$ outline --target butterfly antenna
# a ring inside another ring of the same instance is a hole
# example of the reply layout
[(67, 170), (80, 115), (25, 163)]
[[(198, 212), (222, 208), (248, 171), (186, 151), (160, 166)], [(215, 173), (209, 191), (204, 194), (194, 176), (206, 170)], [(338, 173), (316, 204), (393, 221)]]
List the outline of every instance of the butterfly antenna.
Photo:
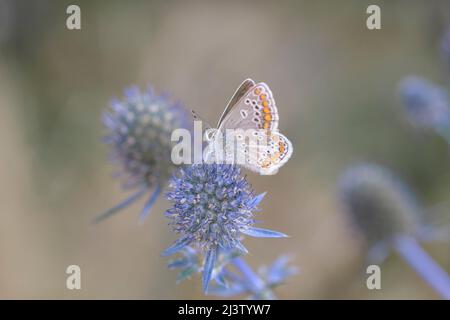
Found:
[(191, 109), (191, 113), (193, 118), (193, 121), (202, 121), (205, 127), (205, 130), (213, 128), (211, 124), (203, 118), (198, 115), (193, 109)]

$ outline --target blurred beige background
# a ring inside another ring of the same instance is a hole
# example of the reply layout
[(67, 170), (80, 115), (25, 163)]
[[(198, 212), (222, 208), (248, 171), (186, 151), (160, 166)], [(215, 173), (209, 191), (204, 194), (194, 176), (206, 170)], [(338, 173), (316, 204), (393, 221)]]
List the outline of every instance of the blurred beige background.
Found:
[[(262, 205), (263, 226), (289, 234), (289, 239), (248, 239), (245, 243), (251, 252), (247, 259), (253, 267), (269, 263), (281, 253), (291, 254), (302, 272), (276, 291), (280, 299), (321, 299), (438, 298), (403, 261), (394, 255), (382, 266), (382, 291), (366, 290), (362, 265), (364, 257), (362, 242), (347, 227), (347, 221), (336, 198), (336, 181), (343, 169), (359, 160), (376, 161), (391, 167), (409, 182), (426, 206), (446, 200), (450, 191), (449, 151), (444, 141), (431, 134), (416, 132), (404, 119), (396, 92), (398, 81), (405, 75), (418, 74), (448, 85), (449, 71), (439, 58), (438, 43), (446, 22), (450, 22), (450, 7), (443, 1), (159, 1), (24, 1), (0, 0), (0, 136), (2, 148), (0, 162), (0, 298), (49, 298), (78, 299), (82, 298), (203, 299), (199, 276), (178, 285), (174, 284), (176, 272), (165, 269), (167, 259), (158, 256), (175, 238), (162, 214), (169, 204), (163, 199), (159, 200), (143, 226), (138, 226), (137, 219), (142, 201), (98, 226), (89, 224), (94, 216), (117, 203), (126, 196), (111, 175), (113, 168), (106, 160), (107, 148), (99, 142), (103, 131), (99, 118), (112, 97), (120, 97), (123, 88), (131, 84), (143, 85), (152, 84), (160, 92), (166, 90), (212, 122), (216, 121), (234, 90), (247, 77), (268, 83), (272, 89), (280, 112), (280, 128), (294, 143), (294, 156), (273, 178), (247, 174), (256, 191), (269, 191)], [(82, 268), (82, 291), (70, 291), (65, 288), (66, 266), (77, 263)], [(70, 31), (65, 28), (66, 6), (77, 3), (82, 10), (82, 31)], [(365, 25), (368, 4), (380, 4), (382, 11), (382, 30), (369, 32)], [(431, 254), (450, 271), (449, 244), (426, 246)]]

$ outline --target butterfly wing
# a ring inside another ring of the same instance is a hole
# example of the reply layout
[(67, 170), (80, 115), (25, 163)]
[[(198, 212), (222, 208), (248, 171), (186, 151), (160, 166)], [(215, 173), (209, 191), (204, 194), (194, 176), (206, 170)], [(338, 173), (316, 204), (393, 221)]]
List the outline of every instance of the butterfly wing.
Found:
[(219, 119), (217, 127), (219, 128), (223, 120), (231, 110), (237, 103), (247, 92), (248, 90), (254, 86), (255, 86), (255, 82), (251, 79), (245, 79), (241, 84), (235, 92), (232, 97), (229, 101), (227, 105), (220, 118)]
[(292, 154), (293, 150), (292, 143), (282, 134), (278, 132), (270, 132), (268, 139), (269, 142), (267, 148), (262, 148), (258, 154), (258, 158), (256, 159), (256, 163), (250, 163), (254, 166), (259, 169), (259, 173), (263, 175), (272, 175), (277, 173), (278, 169), (282, 166), (288, 161)]
[(278, 126), (278, 112), (272, 92), (265, 83), (259, 83), (249, 87), (244, 94), (236, 94), (243, 88), (245, 81), (237, 91), (234, 98), (230, 102), (237, 100), (235, 104), (230, 106), (230, 110), (224, 113), (219, 122), (218, 129), (224, 131), (227, 129), (233, 129), (240, 128), (245, 130), (248, 129), (263, 129), (271, 131), (277, 130)]
[[(278, 169), (288, 161), (292, 154), (293, 150), (292, 143), (282, 134), (276, 131), (265, 134), (261, 139), (258, 137), (259, 144), (249, 143), (237, 135), (236, 140), (238, 148), (234, 149), (227, 144), (224, 145), (225, 155), (225, 160), (234, 162), (254, 172), (264, 175), (272, 175), (277, 173)], [(260, 133), (264, 131), (257, 131)]]

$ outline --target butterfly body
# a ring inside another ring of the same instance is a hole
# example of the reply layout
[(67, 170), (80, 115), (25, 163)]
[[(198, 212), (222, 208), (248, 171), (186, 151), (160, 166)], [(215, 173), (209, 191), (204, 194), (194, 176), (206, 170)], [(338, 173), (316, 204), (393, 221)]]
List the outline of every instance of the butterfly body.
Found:
[[(282, 134), (278, 132), (279, 115), (272, 92), (265, 83), (255, 83), (252, 79), (247, 79), (239, 87), (229, 102), (218, 122), (217, 129), (207, 129), (206, 138), (209, 142), (209, 150), (208, 157), (215, 156), (216, 160), (221, 159), (233, 163), (240, 159), (237, 163), (252, 171), (265, 175), (271, 175), (276, 173), (280, 167), (286, 163), (292, 154), (293, 148), (291, 142)], [(235, 138), (237, 145), (233, 144)], [(219, 152), (223, 157), (218, 156)]]

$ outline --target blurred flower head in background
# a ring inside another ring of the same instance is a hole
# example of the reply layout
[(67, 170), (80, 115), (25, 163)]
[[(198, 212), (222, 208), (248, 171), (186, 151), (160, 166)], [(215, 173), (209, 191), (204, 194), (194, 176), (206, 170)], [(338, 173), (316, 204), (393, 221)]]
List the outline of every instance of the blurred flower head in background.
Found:
[(369, 249), (367, 257), (370, 262), (381, 262), (389, 253), (398, 237), (410, 237), (419, 241), (450, 241), (450, 230), (448, 222), (439, 217), (443, 212), (434, 212), (423, 207), (408, 186), (404, 183), (388, 169), (376, 164), (366, 163), (353, 166), (346, 170), (342, 175), (338, 184), (340, 198), (350, 219), (353, 229), (365, 239)]
[(446, 91), (442, 88), (423, 78), (415, 76), (411, 76), (404, 79), (400, 84), (400, 93), (407, 116), (409, 121), (415, 126), (437, 130), (443, 128), (447, 128), (450, 124), (450, 119), (449, 100)]
[(110, 109), (103, 113), (102, 120), (108, 132), (103, 141), (110, 146), (109, 160), (121, 168), (114, 174), (122, 180), (123, 189), (139, 188), (138, 192), (115, 207), (105, 212), (96, 219), (97, 222), (110, 216), (131, 203), (146, 193), (153, 186), (155, 190), (147, 202), (141, 214), (141, 220), (147, 216), (152, 206), (166, 182), (176, 167), (171, 160), (172, 143), (171, 138), (172, 131), (179, 128), (190, 128), (189, 115), (181, 104), (170, 102), (168, 95), (157, 96), (151, 88), (145, 91), (141, 91), (136, 87), (132, 87), (125, 90), (125, 96), (123, 100), (113, 100)]
[(369, 245), (373, 245), (381, 241), (390, 241), (396, 236), (400, 234), (417, 235), (421, 221), (421, 215), (422, 211), (413, 195), (408, 188), (389, 171), (385, 168), (374, 164), (361, 164), (350, 168), (344, 172), (339, 182), (339, 187), (340, 197), (356, 229), (361, 232)]
[(127, 189), (145, 185), (149, 187), (164, 183), (170, 176), (175, 167), (171, 160), (171, 132), (178, 128), (187, 128), (188, 115), (180, 103), (172, 103), (166, 95), (159, 96), (154, 93), (152, 89), (142, 92), (136, 87), (131, 87), (125, 91), (125, 96), (123, 100), (114, 100), (111, 104), (111, 108), (103, 114), (103, 122), (108, 131), (104, 141), (111, 146), (110, 160), (121, 167), (119, 176), (123, 178), (123, 186)]
[[(380, 166), (372, 164), (364, 164), (347, 169), (340, 181), (340, 188), (341, 196), (356, 229), (361, 232), (370, 246), (367, 257), (369, 263), (381, 263), (391, 251), (395, 251), (439, 294), (446, 299), (450, 299), (450, 278), (445, 271), (420, 245), (418, 241), (429, 240), (436, 240), (441, 230), (435, 226), (425, 224), (425, 212), (418, 204), (413, 195), (401, 181), (386, 169)], [(448, 227), (445, 227), (447, 235), (448, 242)]]

